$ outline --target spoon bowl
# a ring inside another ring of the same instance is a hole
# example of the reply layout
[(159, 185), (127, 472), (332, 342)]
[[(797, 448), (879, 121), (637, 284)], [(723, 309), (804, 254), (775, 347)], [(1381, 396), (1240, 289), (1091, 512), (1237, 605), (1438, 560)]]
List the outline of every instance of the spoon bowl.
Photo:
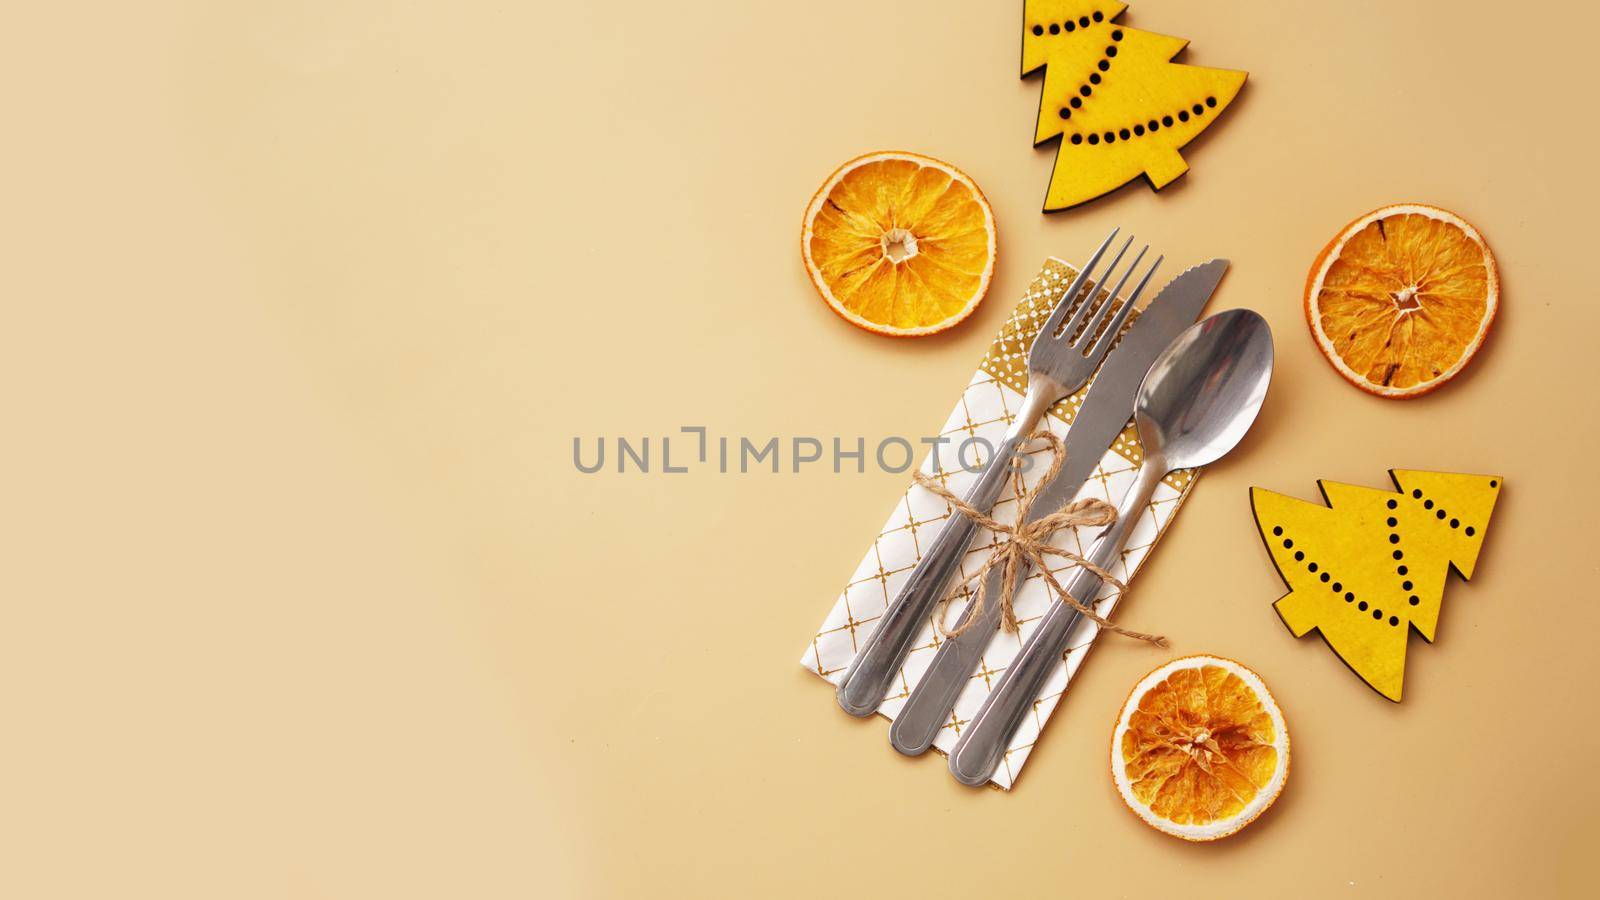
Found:
[(1215, 461), (1233, 449), (1251, 427), (1266, 396), (1273, 366), (1274, 352), (1270, 329), (1262, 317), (1249, 309), (1234, 309), (1208, 317), (1180, 334), (1154, 362), (1142, 382), (1135, 409), (1135, 420), (1146, 455), (1143, 465), (1162, 467), (1166, 470), (1199, 467)]

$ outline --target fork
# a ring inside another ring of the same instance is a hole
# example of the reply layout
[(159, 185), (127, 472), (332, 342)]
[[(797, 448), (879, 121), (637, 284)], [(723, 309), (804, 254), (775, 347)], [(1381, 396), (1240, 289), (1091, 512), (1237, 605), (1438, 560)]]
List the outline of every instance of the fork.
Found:
[[(1098, 307), (1094, 302), (1102, 284), (1109, 282), (1134, 240), (1130, 235), (1080, 304), (1075, 302), (1120, 229), (1113, 229), (1061, 296), (1033, 342), (1028, 356), (1028, 388), (1019, 411), (965, 500), (975, 509), (988, 510), (999, 498), (1019, 448), (1031, 436), (1048, 408), (1085, 385), (1116, 339), (1160, 260), (1147, 269), (1131, 296), (1118, 307), (1116, 299), (1150, 247), (1143, 247)], [(921, 558), (904, 587), (883, 613), (876, 628), (861, 647), (838, 688), (837, 699), (843, 710), (859, 718), (873, 714), (883, 700), (889, 685), (911, 648), (911, 643), (938, 599), (942, 597), (978, 527), (970, 518), (952, 513), (927, 553)]]

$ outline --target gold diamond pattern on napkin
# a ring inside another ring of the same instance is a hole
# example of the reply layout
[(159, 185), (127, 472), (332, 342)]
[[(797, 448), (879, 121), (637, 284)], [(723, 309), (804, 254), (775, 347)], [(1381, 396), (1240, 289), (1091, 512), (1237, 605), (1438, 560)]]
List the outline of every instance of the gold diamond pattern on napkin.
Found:
[[(912, 483), (901, 497), (802, 656), (802, 665), (835, 685), (889, 603), (904, 584), (927, 546), (953, 511), (945, 501)], [(919, 470), (938, 479), (953, 493), (964, 496), (978, 476), (955, 464), (954, 457), (962, 442), (976, 435), (997, 446), (1026, 391), (1026, 351), (1053, 304), (1075, 275), (1072, 267), (1049, 258), (997, 336), (939, 434), (951, 440), (924, 458)], [(949, 721), (936, 737), (934, 749), (946, 754), (1053, 600), (1040, 576), (1033, 572), (1018, 586), (1013, 602), (1022, 628), (1018, 635), (997, 634), (957, 702)], [(1007, 790), (1013, 785), (1046, 721), (1061, 701), (1100, 629), (1093, 622), (1081, 621), (1072, 634), (1067, 653), (1034, 704), (1033, 712), (1014, 738), (992, 783)], [(1197, 470), (1173, 473), (1160, 485), (1111, 571), (1129, 583), (1191, 489)], [(1142, 455), (1135, 430), (1130, 425), (1117, 437), (1079, 493), (1117, 504), (1132, 484)], [(892, 720), (942, 642), (929, 617), (879, 711)], [(960, 567), (962, 577), (976, 571), (993, 552), (995, 535), (980, 528)], [(1081, 391), (1054, 406), (1044, 424), (1065, 437), (1086, 391)], [(1059, 530), (1051, 543), (1079, 554), (1086, 553), (1097, 528)], [(1008, 492), (994, 507), (994, 518), (1012, 521), (1016, 498)], [(1107, 616), (1117, 603), (1106, 588), (1097, 598), (1096, 610)], [(948, 611), (952, 623), (971, 596), (964, 590)], [(1047, 466), (1033, 465), (1023, 479), (1030, 490)], [(969, 464), (984, 445), (972, 442), (961, 459)], [(1068, 561), (1052, 559), (1058, 572), (1072, 567)], [(933, 453), (938, 451), (942, 466), (934, 472)]]

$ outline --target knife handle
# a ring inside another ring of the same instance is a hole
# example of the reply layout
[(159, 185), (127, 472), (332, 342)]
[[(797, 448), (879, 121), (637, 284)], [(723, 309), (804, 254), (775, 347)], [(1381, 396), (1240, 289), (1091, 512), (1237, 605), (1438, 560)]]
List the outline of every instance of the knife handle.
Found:
[[(845, 674), (836, 692), (839, 705), (849, 714), (860, 717), (872, 715), (882, 703), (889, 686), (910, 651), (912, 643), (937, 601), (943, 596), (978, 526), (967, 516), (952, 512), (929, 551), (921, 558), (902, 590), (886, 609)], [(1037, 386), (1031, 383), (1022, 407), (993, 456), (965, 499), (970, 506), (987, 511), (1001, 495), (1011, 470), (1011, 461), (1017, 449), (1032, 433), (1047, 407), (1060, 397), (1050, 394), (1055, 385)]]
[[(972, 609), (970, 604), (957, 625), (966, 627), (961, 633), (945, 640), (890, 726), (890, 742), (897, 751), (907, 755), (919, 755), (931, 747), (938, 733), (947, 721), (962, 691), (978, 665), (980, 658), (994, 637), (1003, 609), (998, 599), (1004, 574), (998, 565), (987, 574), (985, 592), (988, 599), (978, 621), (970, 621)], [(1019, 565), (1017, 576), (1019, 586), (1027, 573), (1028, 563), (1024, 560)]]
[[(1067, 647), (1068, 638), (1080, 615), (1076, 609), (1059, 600), (1053, 603), (962, 734), (949, 755), (949, 769), (958, 782), (975, 787), (988, 782), (998, 768), (1014, 736)], [(1162, 462), (1147, 457), (1134, 483), (1118, 508), (1118, 518), (1103, 531), (1090, 553), (1089, 560), (1101, 568), (1107, 567), (1120, 553), (1166, 469)], [(1100, 589), (1101, 579), (1088, 569), (1080, 569), (1067, 586), (1067, 592), (1081, 603), (1089, 604)]]

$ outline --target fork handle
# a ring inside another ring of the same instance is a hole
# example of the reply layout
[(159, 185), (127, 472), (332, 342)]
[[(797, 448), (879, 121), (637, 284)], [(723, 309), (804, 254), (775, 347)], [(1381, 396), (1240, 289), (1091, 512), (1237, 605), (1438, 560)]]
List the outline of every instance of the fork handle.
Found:
[[(1076, 609), (1059, 600), (1053, 603), (949, 753), (948, 767), (955, 779), (968, 786), (982, 786), (998, 768), (1015, 733), (1065, 651), (1070, 634), (1080, 615)], [(1102, 532), (1088, 557), (1096, 566), (1107, 569), (1118, 556), (1167, 469), (1162, 461), (1146, 457), (1135, 482), (1118, 506), (1117, 519)], [(1086, 605), (1091, 605), (1102, 584), (1101, 579), (1086, 567), (1078, 570), (1065, 589), (1073, 598)]]
[[(859, 717), (869, 716), (877, 710), (911, 648), (911, 644), (937, 600), (943, 596), (978, 526), (965, 515), (952, 512), (928, 552), (921, 558), (904, 587), (886, 609), (842, 679), (837, 692), (838, 703), (846, 712)], [(1032, 377), (1022, 407), (994, 454), (965, 499), (970, 506), (987, 511), (1001, 495), (1017, 448), (1031, 435), (1045, 410), (1066, 392), (1043, 377)]]

